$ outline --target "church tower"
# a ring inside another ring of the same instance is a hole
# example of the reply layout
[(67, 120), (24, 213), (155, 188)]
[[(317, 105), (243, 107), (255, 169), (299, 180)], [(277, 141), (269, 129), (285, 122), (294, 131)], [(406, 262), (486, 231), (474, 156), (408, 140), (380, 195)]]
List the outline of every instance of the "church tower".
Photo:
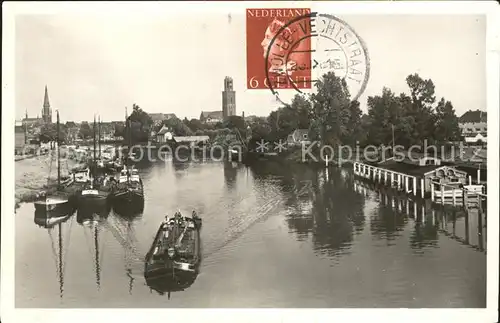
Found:
[(225, 119), (230, 116), (235, 115), (236, 115), (235, 90), (234, 92), (233, 87), (233, 79), (230, 77), (225, 77), (224, 82), (224, 90), (222, 93), (222, 104), (223, 118)]
[(52, 109), (51, 111), (49, 100), (47, 86), (45, 86), (45, 90), (43, 106), (42, 113), (42, 118), (44, 122), (44, 123), (48, 124), (52, 123)]

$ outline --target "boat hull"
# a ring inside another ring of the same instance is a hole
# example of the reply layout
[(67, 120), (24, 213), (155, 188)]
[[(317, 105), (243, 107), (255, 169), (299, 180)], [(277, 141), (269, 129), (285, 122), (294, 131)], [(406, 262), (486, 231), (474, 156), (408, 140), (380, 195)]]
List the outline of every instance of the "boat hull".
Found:
[[(201, 262), (201, 240), (200, 235), (201, 219), (184, 218), (186, 221), (184, 226), (175, 224), (171, 225), (169, 219), (161, 224), (158, 230), (152, 245), (145, 258), (144, 276), (148, 286), (161, 294), (185, 290), (193, 284), (198, 275)], [(175, 249), (175, 254), (169, 254), (169, 249)]]
[(109, 194), (110, 196), (109, 192), (95, 189), (85, 189), (80, 192), (80, 193), (78, 197), (78, 207), (79, 209), (87, 205), (100, 206), (104, 207), (108, 204)]
[(68, 214), (71, 210), (73, 206), (69, 197), (61, 197), (57, 196), (55, 197), (48, 197), (34, 202), (35, 211), (41, 214), (45, 214), (47, 218), (48, 217), (56, 217)]
[(128, 189), (123, 189), (125, 190), (120, 190), (113, 193), (112, 196), (113, 202), (118, 203), (128, 203), (128, 204), (132, 203), (134, 204), (139, 203), (143, 203), (144, 201), (144, 194), (142, 189), (138, 190)]
[[(168, 220), (160, 225), (152, 245), (146, 256), (146, 270), (160, 267), (171, 268), (188, 271), (195, 271), (201, 260), (201, 240), (200, 236), (201, 224), (201, 219), (184, 218), (185, 220), (184, 225), (174, 224), (172, 226)], [(174, 256), (170, 256), (166, 253), (169, 248), (173, 248), (177, 251)]]
[(118, 199), (116, 200), (112, 200), (112, 207), (115, 213), (123, 217), (128, 218), (133, 218), (142, 215), (144, 208), (144, 199), (138, 199), (135, 201), (122, 200)]
[(66, 214), (57, 215), (57, 216), (46, 217), (44, 213), (42, 212), (35, 212), (35, 216), (34, 220), (35, 224), (45, 228), (49, 228), (59, 223), (65, 222), (70, 217), (72, 216), (72, 213)]

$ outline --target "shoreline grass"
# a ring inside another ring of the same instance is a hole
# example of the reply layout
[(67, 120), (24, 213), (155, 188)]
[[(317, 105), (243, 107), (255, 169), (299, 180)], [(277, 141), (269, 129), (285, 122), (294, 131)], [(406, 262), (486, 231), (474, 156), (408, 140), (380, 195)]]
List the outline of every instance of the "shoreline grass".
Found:
[[(40, 191), (44, 191), (48, 194), (54, 193), (57, 189), (57, 163), (54, 158), (51, 159), (50, 155), (43, 155), (17, 161), (15, 164), (15, 211), (21, 203), (31, 202), (36, 200)], [(78, 167), (80, 164), (75, 161), (67, 159), (61, 160), (61, 177), (69, 176), (70, 172), (73, 168)]]

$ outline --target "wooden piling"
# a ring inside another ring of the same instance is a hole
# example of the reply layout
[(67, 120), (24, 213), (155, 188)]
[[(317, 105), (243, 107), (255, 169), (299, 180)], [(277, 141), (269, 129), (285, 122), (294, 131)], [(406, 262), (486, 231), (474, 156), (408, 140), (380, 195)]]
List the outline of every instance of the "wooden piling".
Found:
[(415, 197), (417, 194), (417, 178), (415, 177), (414, 176), (412, 180), (413, 182), (413, 191)]
[(464, 218), (465, 216), (465, 241), (468, 245), (469, 243), (469, 213), (467, 208), (464, 208), (465, 213)]
[(422, 177), (421, 182), (421, 197), (424, 198), (425, 190), (424, 180)]
[(466, 211), (468, 208), (468, 191), (465, 189), (462, 190), (463, 206)]
[(431, 201), (434, 201), (434, 184), (435, 183), (431, 182)]
[(443, 206), (445, 204), (444, 189), (444, 185), (441, 184), (440, 186), (441, 194), (441, 202)]
[[(478, 228), (477, 226), (478, 233), (478, 237), (479, 247), (481, 251), (484, 250), (484, 243), (488, 242), (486, 240), (487, 237), (485, 236), (483, 240), (483, 222), (482, 224), (483, 219), (482, 212), (478, 212)], [(484, 218), (485, 222), (485, 226), (487, 217)], [(486, 235), (487, 230), (485, 230), (484, 233)]]

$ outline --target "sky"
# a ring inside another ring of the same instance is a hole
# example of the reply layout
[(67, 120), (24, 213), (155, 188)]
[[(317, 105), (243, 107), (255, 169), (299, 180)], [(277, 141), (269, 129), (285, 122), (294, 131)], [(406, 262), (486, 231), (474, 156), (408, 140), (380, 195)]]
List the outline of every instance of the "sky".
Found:
[[(41, 113), (45, 85), (48, 89), (51, 107), (59, 110), (62, 121), (90, 121), (96, 113), (105, 121), (124, 120), (126, 106), (130, 114), (133, 102), (149, 113), (175, 113), (178, 117), (199, 118), (201, 111), (221, 110), (224, 76), (231, 76), (234, 81), (237, 114), (266, 116), (279, 105), (269, 90), (246, 90), (246, 10), (232, 8), (226, 12), (196, 13), (178, 12), (162, 15), (101, 15), (91, 14), (25, 15), (15, 17), (15, 101), (16, 119), (23, 118), (26, 110), (31, 118)], [(370, 60), (370, 77), (366, 89), (359, 99), (363, 112), (367, 110), (367, 97), (380, 94), (384, 85), (397, 93), (408, 92), (405, 77), (416, 72), (423, 78), (431, 78), (435, 84), (437, 100), (442, 97), (452, 102), (458, 116), (470, 109), (486, 109), (486, 75), (485, 50), (486, 18), (480, 15), (343, 15), (339, 17), (348, 23), (366, 43)], [(295, 91), (291, 89), (279, 94), (290, 101)]]

